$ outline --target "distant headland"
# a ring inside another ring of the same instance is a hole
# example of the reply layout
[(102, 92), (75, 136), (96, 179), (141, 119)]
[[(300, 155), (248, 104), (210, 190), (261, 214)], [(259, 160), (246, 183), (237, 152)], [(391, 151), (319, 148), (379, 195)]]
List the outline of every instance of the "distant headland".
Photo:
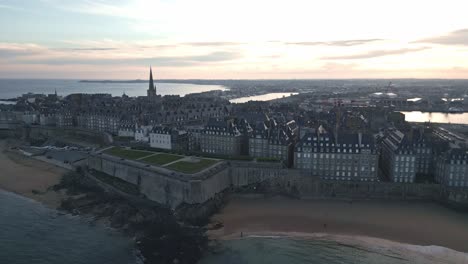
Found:
[(135, 80), (81, 80), (78, 82), (85, 83), (145, 83), (148, 81), (146, 80), (137, 79)]

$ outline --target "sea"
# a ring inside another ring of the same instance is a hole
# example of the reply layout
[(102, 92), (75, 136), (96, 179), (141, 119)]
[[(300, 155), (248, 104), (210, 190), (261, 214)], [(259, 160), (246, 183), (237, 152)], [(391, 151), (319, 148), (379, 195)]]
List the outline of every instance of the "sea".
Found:
[(436, 123), (457, 124), (461, 124), (468, 125), (468, 113), (464, 112), (465, 113), (450, 113), (434, 112), (406, 111), (402, 112), (405, 116), (405, 120), (409, 122), (425, 122)]
[[(27, 93), (52, 94), (56, 91), (58, 95), (65, 96), (74, 93), (107, 93), (117, 97), (125, 94), (129, 96), (145, 96), (148, 88), (148, 83), (144, 82), (140, 83), (92, 82), (80, 82), (80, 80), (61, 80), (57, 79), (53, 80), (43, 79), (0, 79), (0, 99), (8, 99), (15, 98)], [(178, 95), (183, 96), (192, 93), (197, 93), (215, 90), (226, 90), (226, 87), (219, 85), (204, 85), (180, 83), (156, 83), (157, 93), (161, 95)]]
[(468, 264), (468, 254), (455, 251), (446, 248), (435, 246), (420, 246), (403, 244), (385, 240), (360, 238), (358, 243), (349, 237), (345, 239), (339, 238), (328, 239), (323, 237), (307, 238), (298, 238), (279, 236), (253, 236), (249, 237), (223, 241), (218, 252), (212, 253), (203, 259), (199, 264), (215, 264), (219, 263), (228, 264), (281, 264), (285, 263), (292, 264), (411, 264)]
[(101, 225), (93, 224), (91, 220), (82, 217), (69, 215), (48, 208), (37, 202), (12, 193), (0, 190), (0, 263), (5, 264), (124, 264), (135, 264), (140, 262), (134, 247), (133, 241), (119, 232)]
[(299, 93), (268, 93), (266, 94), (251, 96), (244, 97), (232, 99), (229, 101), (232, 103), (245, 103), (251, 101), (268, 101), (283, 98), (288, 97), (293, 95), (297, 95)]
[[(132, 239), (115, 230), (100, 224), (95, 224), (88, 218), (66, 214), (46, 207), (35, 201), (0, 189), (0, 263), (11, 264), (126, 264), (138, 264), (143, 263), (134, 248)], [(253, 236), (240, 239), (222, 240), (214, 253), (208, 253), (206, 257), (201, 260), (199, 264), (251, 264), (281, 264), (285, 263), (298, 264), (312, 263), (317, 264), (371, 264), (375, 263), (390, 264), (434, 264), (438, 263), (457, 264), (468, 264), (467, 254), (440, 247), (407, 245), (394, 242), (377, 242), (373, 241), (354, 243), (350, 240), (310, 239), (303, 239), (280, 236)]]

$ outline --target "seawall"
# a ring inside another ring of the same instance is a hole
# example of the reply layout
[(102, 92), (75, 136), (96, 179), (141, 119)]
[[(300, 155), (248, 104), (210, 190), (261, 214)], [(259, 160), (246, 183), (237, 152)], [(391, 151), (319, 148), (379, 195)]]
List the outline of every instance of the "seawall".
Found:
[(438, 184), (408, 184), (384, 182), (348, 182), (324, 181), (317, 177), (306, 175), (301, 170), (287, 169), (276, 163), (270, 163), (231, 161), (222, 161), (215, 166), (205, 171), (191, 175), (171, 171), (164, 168), (146, 165), (142, 163), (118, 158), (104, 154), (92, 154), (88, 159), (88, 168), (93, 169), (121, 179), (138, 186), (139, 191), (148, 199), (175, 208), (183, 204), (193, 205), (205, 203), (219, 194), (228, 189), (240, 192), (267, 194), (265, 195), (278, 194), (291, 196), (303, 199), (374, 199), (397, 200), (424, 200), (442, 202), (468, 208), (468, 190), (460, 188), (447, 188)]
[(221, 161), (213, 167), (201, 172), (190, 175), (169, 170), (159, 167), (147, 165), (143, 163), (119, 158), (104, 154), (99, 154), (95, 153), (90, 155), (88, 159), (88, 168), (93, 169), (121, 179), (137, 186), (141, 194), (151, 200), (174, 208), (182, 204), (200, 204), (205, 202), (214, 197), (228, 188), (234, 188), (249, 185), (279, 176), (285, 173), (286, 171), (281, 164), (257, 164), (249, 162), (233, 162)]

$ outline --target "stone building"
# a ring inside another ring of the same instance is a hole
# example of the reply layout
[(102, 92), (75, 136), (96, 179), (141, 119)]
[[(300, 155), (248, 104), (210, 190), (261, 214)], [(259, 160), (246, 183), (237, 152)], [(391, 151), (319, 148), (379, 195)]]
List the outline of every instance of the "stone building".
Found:
[(57, 121), (55, 113), (41, 113), (39, 116), (39, 124), (42, 126), (56, 126), (57, 122)]
[(123, 137), (134, 138), (135, 136), (135, 125), (130, 123), (123, 123), (121, 122), (120, 126), (119, 124), (118, 135), (119, 137)]
[(149, 143), (150, 138), (149, 135), (150, 132), (152, 128), (152, 126), (137, 126), (135, 130), (135, 141), (141, 142), (144, 143)]
[(381, 156), (380, 161), (380, 167), (385, 176), (392, 182), (398, 182), (411, 183), (415, 182), (416, 176), (416, 152), (411, 143), (405, 135), (405, 134), (396, 129), (390, 129), (382, 142)]
[(468, 188), (468, 149), (455, 148), (457, 149), (452, 149), (440, 155), (436, 161), (435, 176), (436, 181), (446, 186), (453, 187), (461, 187)]
[(249, 139), (249, 156), (256, 158), (270, 158), (279, 160), (289, 167), (293, 164), (294, 141), (294, 131), (286, 124), (278, 124), (275, 119), (269, 119), (266, 121), (257, 123)]
[(27, 111), (28, 112), (24, 112), (22, 116), (22, 121), (26, 124), (39, 124), (39, 113), (35, 112), (31, 112)]
[(188, 136), (187, 131), (169, 127), (155, 126), (149, 134), (149, 142), (151, 147), (155, 148), (171, 150), (188, 150)]
[(237, 156), (241, 155), (242, 135), (234, 119), (227, 119), (227, 120), (216, 118), (211, 118), (203, 130), (200, 135), (200, 146), (202, 152), (217, 155)]
[(202, 126), (186, 126), (185, 128), (187, 129), (188, 137), (188, 150), (190, 151), (194, 151), (196, 152), (201, 150), (200, 143), (200, 139), (202, 132), (204, 129), (204, 127)]
[(56, 114), (56, 126), (61, 128), (72, 127), (74, 126), (73, 117), (72, 113), (69, 111), (62, 111)]
[(358, 133), (350, 134), (341, 134), (335, 135), (327, 131), (323, 127), (319, 127), (315, 133), (307, 133), (296, 145), (294, 156), (294, 167), (305, 171), (312, 176), (318, 176), (326, 180), (355, 181), (378, 181), (378, 155), (375, 146), (373, 137), (371, 135)]
[(115, 114), (103, 114), (96, 112), (92, 112), (90, 113), (82, 113), (77, 116), (77, 126), (81, 128), (97, 131), (111, 133), (117, 136), (120, 124), (120, 116)]

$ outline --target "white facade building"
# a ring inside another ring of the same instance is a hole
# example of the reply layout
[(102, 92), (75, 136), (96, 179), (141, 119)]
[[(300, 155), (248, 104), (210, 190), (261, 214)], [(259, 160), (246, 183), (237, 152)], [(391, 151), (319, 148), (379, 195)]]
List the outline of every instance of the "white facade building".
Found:
[(171, 135), (170, 133), (166, 133), (159, 131), (157, 132), (152, 132), (149, 134), (150, 138), (150, 146), (154, 148), (165, 149), (171, 150), (172, 148), (171, 139)]
[(135, 140), (139, 142), (149, 143), (149, 134), (152, 128), (152, 126), (139, 126), (135, 131)]
[(120, 137), (124, 137), (135, 138), (135, 126), (131, 125), (121, 125), (119, 128), (118, 132), (118, 136)]

